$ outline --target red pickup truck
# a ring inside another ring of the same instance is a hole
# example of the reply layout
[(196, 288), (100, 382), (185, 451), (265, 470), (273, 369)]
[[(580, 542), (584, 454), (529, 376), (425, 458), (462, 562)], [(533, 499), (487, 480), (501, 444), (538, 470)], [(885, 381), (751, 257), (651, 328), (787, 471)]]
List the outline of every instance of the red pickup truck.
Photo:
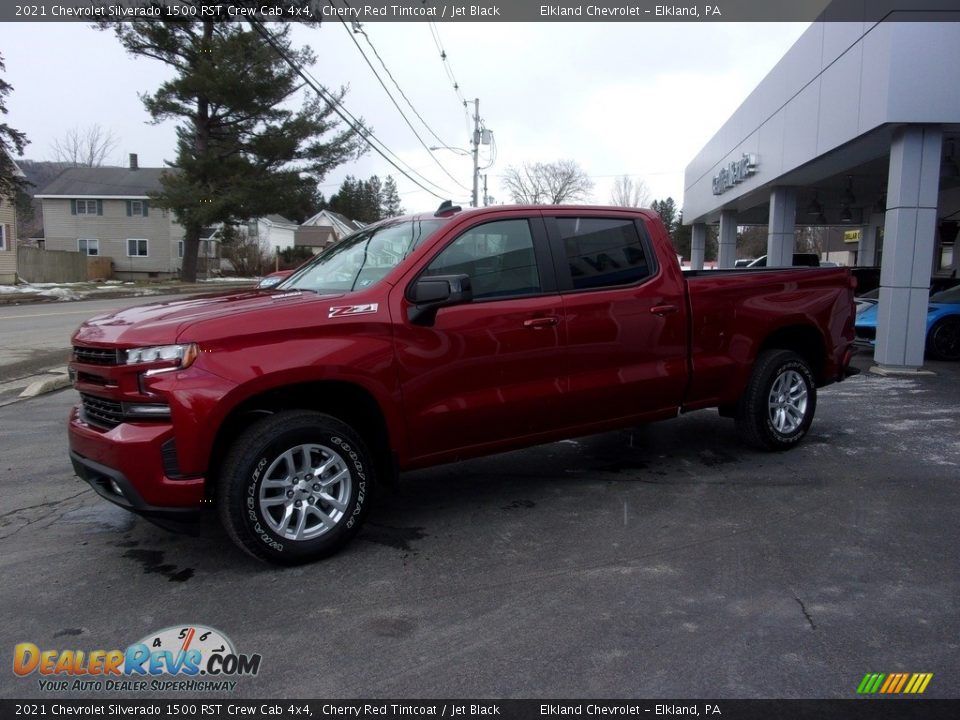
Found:
[(393, 219), (363, 229), (315, 258), (274, 289), (188, 299), (132, 308), (86, 321), (74, 334), (71, 372), (81, 400), (69, 417), (70, 453), (76, 473), (108, 500), (162, 523), (213, 507), (236, 544), (258, 558), (289, 565), (332, 553), (359, 530), (377, 483), (391, 481), (401, 471), (647, 422), (711, 406), (734, 420), (747, 442), (774, 450), (791, 448), (806, 434), (814, 415), (817, 388), (845, 377), (854, 331), (853, 285), (848, 270), (804, 268), (683, 273), (659, 217), (651, 211), (600, 207), (495, 207), (464, 211), (444, 203), (436, 213)]

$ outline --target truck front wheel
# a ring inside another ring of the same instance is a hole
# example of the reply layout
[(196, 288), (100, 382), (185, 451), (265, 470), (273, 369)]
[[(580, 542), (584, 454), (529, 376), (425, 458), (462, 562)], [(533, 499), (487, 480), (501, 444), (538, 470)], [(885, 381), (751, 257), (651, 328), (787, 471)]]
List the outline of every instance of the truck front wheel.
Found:
[(293, 410), (275, 413), (251, 425), (234, 442), (223, 463), (217, 490), (217, 502), (222, 523), (237, 545), (256, 558), (279, 564), (291, 565), (311, 561), (335, 552), (357, 532), (366, 514), (374, 481), (374, 465), (363, 442), (351, 427), (333, 417), (312, 411)]
[(811, 370), (806, 360), (794, 352), (785, 350), (768, 350), (758, 355), (750, 380), (736, 408), (736, 426), (743, 439), (751, 444), (764, 449), (781, 450), (789, 449), (798, 443), (808, 431), (814, 416), (816, 404), (816, 384)]

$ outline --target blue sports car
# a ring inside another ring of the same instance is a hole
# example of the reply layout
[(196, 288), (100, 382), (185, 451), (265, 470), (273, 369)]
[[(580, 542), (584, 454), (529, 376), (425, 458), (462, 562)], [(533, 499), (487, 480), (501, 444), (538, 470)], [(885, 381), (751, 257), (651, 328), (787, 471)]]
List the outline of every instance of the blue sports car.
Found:
[[(929, 358), (945, 360), (960, 360), (960, 285), (930, 295), (927, 318), (926, 353)], [(855, 327), (857, 340), (875, 343), (878, 308), (878, 289), (857, 299), (857, 312)]]

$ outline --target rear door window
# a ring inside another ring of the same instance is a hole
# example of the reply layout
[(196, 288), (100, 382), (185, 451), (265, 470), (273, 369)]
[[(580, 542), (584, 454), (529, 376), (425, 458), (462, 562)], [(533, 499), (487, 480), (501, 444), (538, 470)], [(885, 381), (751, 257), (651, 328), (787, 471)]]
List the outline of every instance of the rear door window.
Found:
[(609, 218), (582, 218), (558, 217), (556, 221), (574, 289), (594, 289), (635, 284), (653, 274), (654, 267), (636, 225), (632, 219)]

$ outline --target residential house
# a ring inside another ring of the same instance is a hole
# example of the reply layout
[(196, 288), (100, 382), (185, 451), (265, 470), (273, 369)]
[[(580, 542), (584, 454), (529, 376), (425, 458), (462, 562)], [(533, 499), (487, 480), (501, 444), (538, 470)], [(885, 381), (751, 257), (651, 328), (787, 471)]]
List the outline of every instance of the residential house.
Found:
[(341, 214), (328, 210), (323, 210), (307, 220), (296, 230), (294, 242), (295, 246), (309, 249), (316, 254), (350, 234), (364, 227), (364, 223), (352, 220)]
[[(15, 284), (17, 277), (17, 218), (15, 197), (6, 197), (0, 196), (0, 284)], [(15, 174), (23, 175), (11, 157)]]
[[(73, 167), (65, 170), (36, 196), (42, 201), (45, 249), (79, 251), (91, 256), (111, 257), (114, 277), (123, 279), (168, 278), (178, 276), (182, 263), (184, 231), (171, 212), (151, 206), (150, 196), (163, 190), (159, 179), (168, 168), (140, 168), (135, 154), (130, 154), (130, 167)], [(198, 269), (202, 272), (218, 255), (217, 243), (207, 237), (201, 243)]]
[(299, 226), (294, 222), (276, 214), (272, 214), (248, 223), (248, 230), (256, 234), (264, 248), (274, 255), (278, 254), (282, 251), (293, 248), (295, 243), (295, 235)]

